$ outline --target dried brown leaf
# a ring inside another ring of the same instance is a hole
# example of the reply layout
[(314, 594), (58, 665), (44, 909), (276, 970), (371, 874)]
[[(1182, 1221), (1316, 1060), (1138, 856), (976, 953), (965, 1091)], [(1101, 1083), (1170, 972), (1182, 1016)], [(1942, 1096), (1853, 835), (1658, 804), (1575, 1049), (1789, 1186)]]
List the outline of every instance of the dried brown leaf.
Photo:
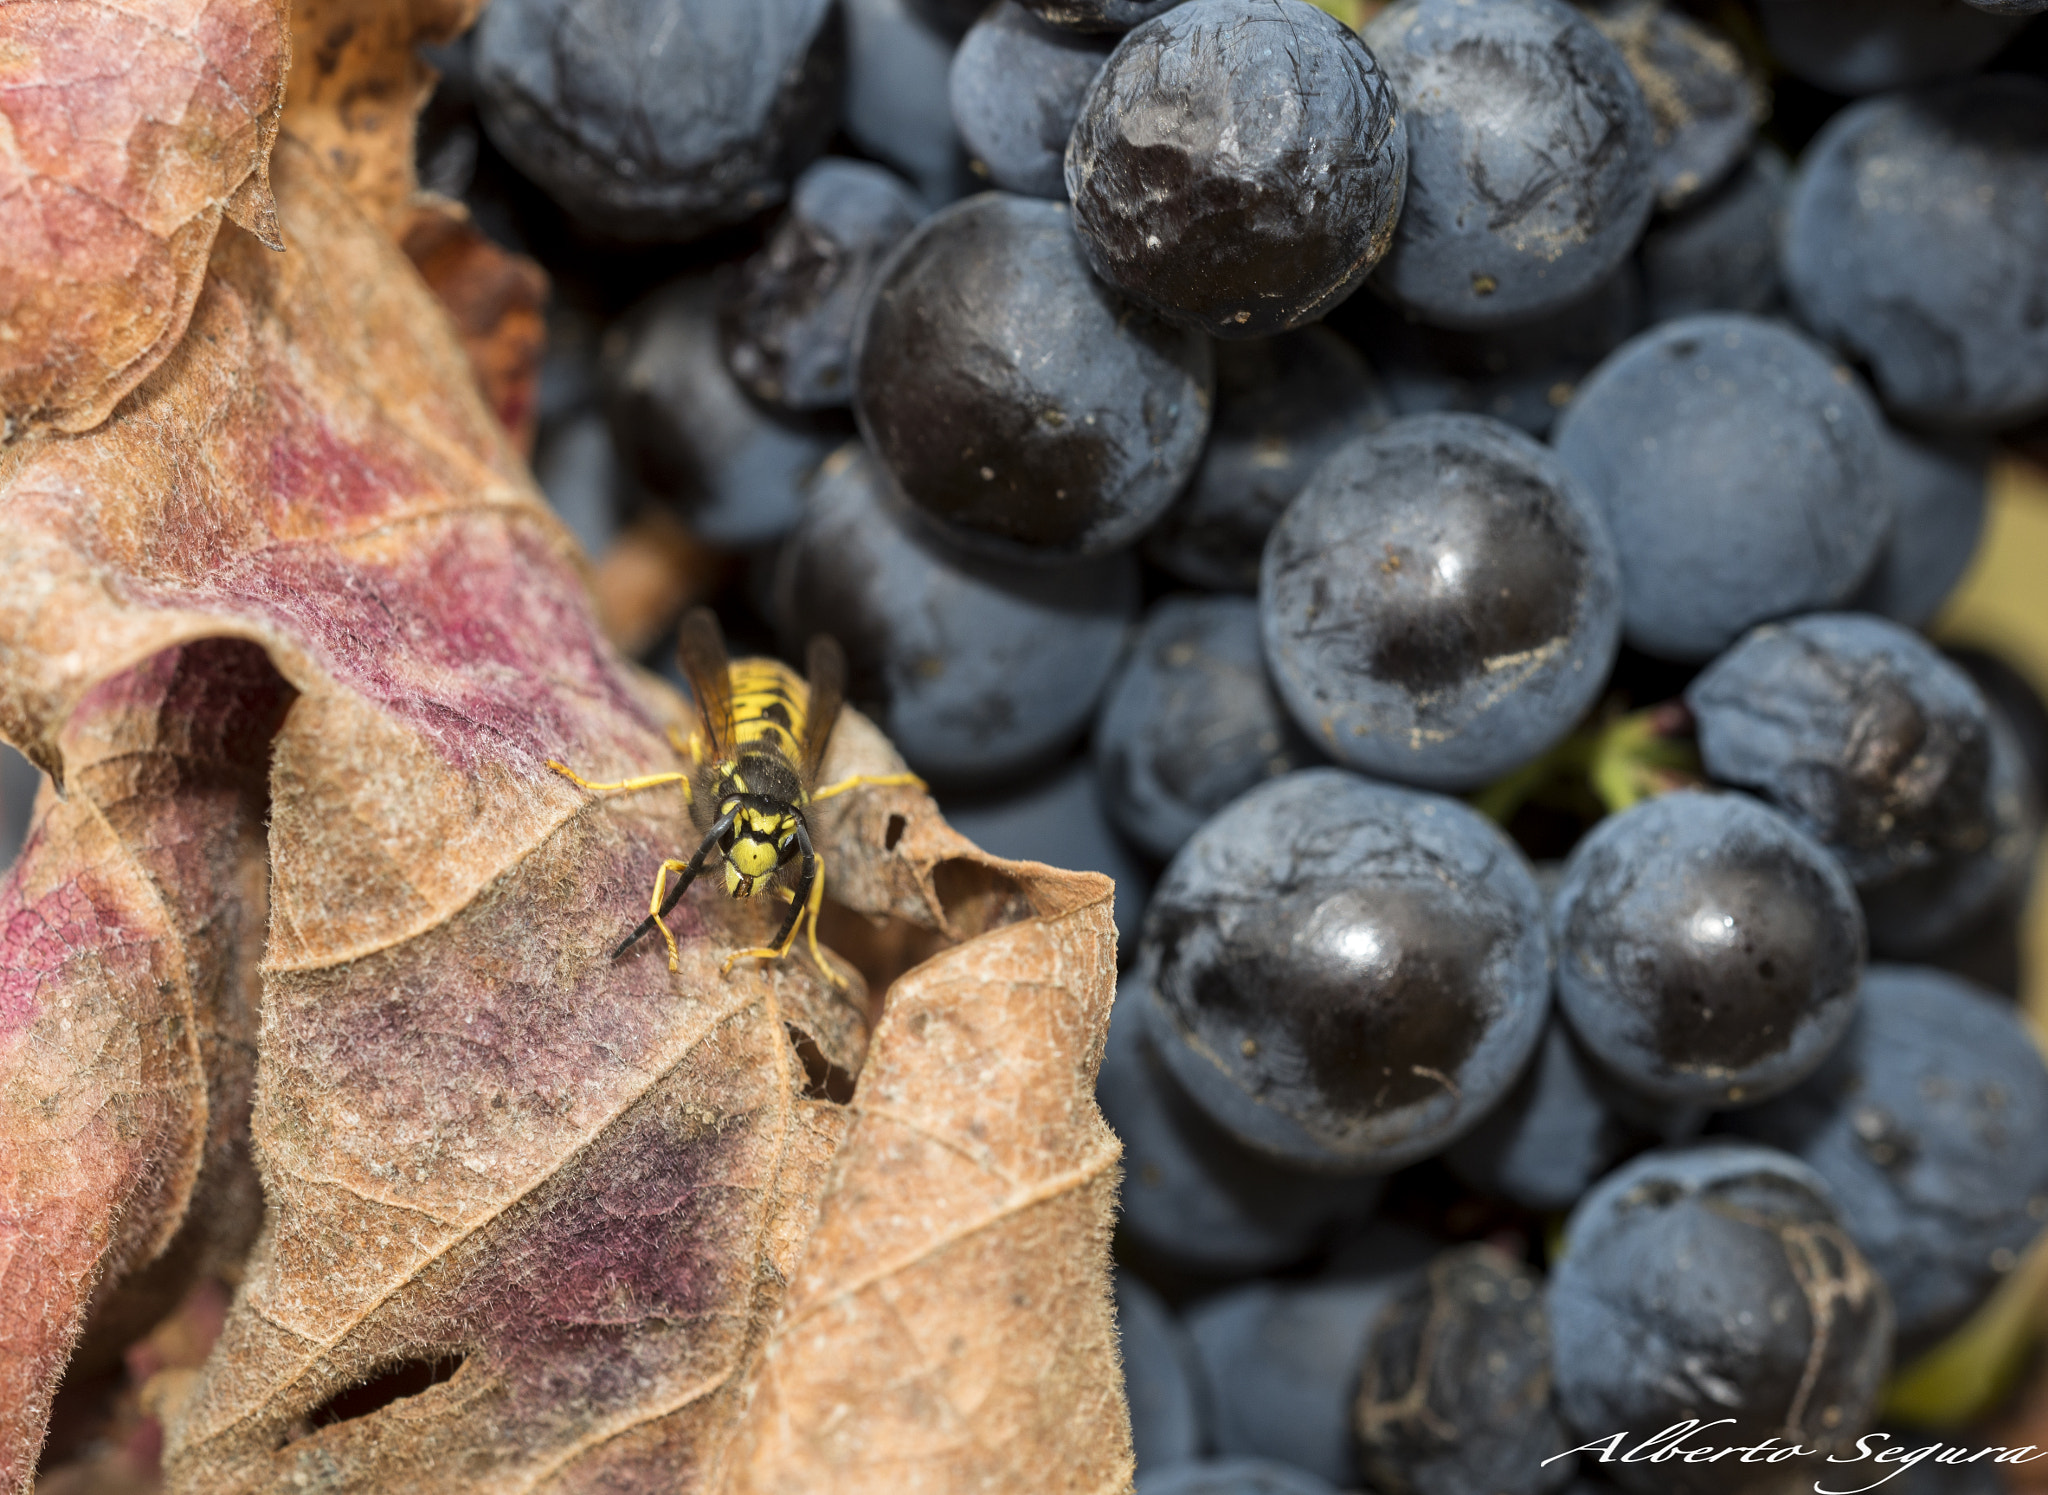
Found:
[(282, 102), (287, 43), (284, 0), (18, 0), (0, 8), (0, 443), (46, 425), (66, 432), (89, 429), (171, 352), (186, 326), (224, 212), (261, 237), (270, 221), (265, 169)]
[(293, 57), (286, 106), (288, 128), (309, 145), (363, 207), (394, 233), (401, 233), (417, 192), (415, 121), (437, 77), (416, 53), (417, 44), (449, 40), (467, 30), (483, 7), (484, 0), (294, 0), (291, 18)]
[[(141, 1263), (170, 1242), (208, 1168), (212, 1118), (234, 1105), (199, 1030), (202, 951), (199, 893), (249, 875), (242, 828), (209, 859), (149, 852), (201, 818), (192, 784), (242, 761), (269, 736), (267, 924), (253, 1128), (267, 1215), (221, 1340), (197, 1377), (154, 1382), (172, 1490), (364, 1489), (1121, 1489), (1131, 1466), (1104, 1279), (1115, 1148), (1091, 1100), (1115, 965), (1106, 879), (990, 860), (945, 828), (921, 791), (865, 789), (820, 807), (834, 930), (869, 936), (872, 984), (836, 994), (804, 955), (719, 976), (722, 953), (760, 940), (777, 914), (698, 887), (675, 912), (684, 968), (672, 976), (651, 942), (617, 963), (609, 951), (689, 823), (670, 794), (592, 799), (543, 767), (554, 756), (606, 777), (668, 762), (663, 729), (687, 717), (664, 685), (622, 664), (600, 635), (576, 555), (469, 380), (463, 353), (399, 248), (289, 137), (274, 162), (286, 257), (224, 237), (181, 346), (103, 430), (0, 454), (0, 728), (64, 786), (11, 883), (0, 1072), (0, 1292), (64, 1310), (29, 1337), (23, 1395), (43, 1398), (85, 1306), (73, 1282)], [(897, 767), (887, 743), (850, 712), (835, 739), (827, 775)], [(161, 682), (242, 680), (203, 709)], [(380, 1377), (417, 1392), (338, 1421)], [(15, 1482), (37, 1415), (9, 1424)], [(266, 900), (250, 892), (234, 910), (242, 932)], [(231, 973), (249, 941), (222, 937)]]
[(482, 234), (459, 205), (431, 198), (417, 198), (398, 237), (405, 252), (452, 319), (484, 397), (523, 455), (530, 455), (537, 427), (540, 366), (545, 343), (544, 309), (548, 290), (548, 278), (535, 261), (499, 247)]

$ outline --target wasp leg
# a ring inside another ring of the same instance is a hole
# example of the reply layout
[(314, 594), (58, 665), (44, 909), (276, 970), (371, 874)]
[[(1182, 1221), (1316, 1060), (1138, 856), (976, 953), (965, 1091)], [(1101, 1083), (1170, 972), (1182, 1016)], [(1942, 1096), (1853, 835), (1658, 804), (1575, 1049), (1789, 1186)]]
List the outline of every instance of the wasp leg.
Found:
[[(806, 914), (810, 913), (814, 925), (817, 907), (821, 904), (823, 883), (821, 863), (815, 852), (804, 824), (798, 820), (797, 835), (802, 852), (801, 872), (798, 891), (791, 897), (789, 914), (771, 946), (739, 951), (728, 956), (722, 967), (722, 974), (728, 974), (733, 965), (742, 959), (755, 958), (779, 960), (785, 957), (793, 946), (799, 926)], [(820, 959), (820, 968), (833, 985), (844, 988), (846, 982)], [(811, 949), (817, 954), (814, 928)]]
[[(701, 872), (708, 855), (733, 823), (735, 812), (727, 812), (713, 824), (688, 864), (666, 859), (658, 872), (650, 902), (650, 915), (613, 951), (612, 960), (620, 959), (649, 929), (659, 928), (668, 947), (671, 971), (679, 970), (679, 953), (674, 939), (662, 918), (671, 909)], [(682, 874), (675, 886), (664, 894), (667, 875), (677, 869)]]
[(611, 782), (589, 781), (555, 760), (546, 761), (548, 767), (585, 789), (599, 793), (622, 793), (670, 783), (680, 782), (688, 786), (690, 775), (679, 773), (659, 774)]
[(814, 962), (836, 989), (845, 990), (849, 984), (827, 961), (820, 948), (818, 940), (818, 920), (825, 888), (825, 869), (821, 859), (807, 904), (809, 946)]
[(926, 787), (924, 781), (914, 774), (905, 773), (890, 775), (860, 775), (847, 778), (827, 787), (816, 790), (808, 796), (810, 802), (815, 803), (858, 787), (911, 786), (922, 788)]

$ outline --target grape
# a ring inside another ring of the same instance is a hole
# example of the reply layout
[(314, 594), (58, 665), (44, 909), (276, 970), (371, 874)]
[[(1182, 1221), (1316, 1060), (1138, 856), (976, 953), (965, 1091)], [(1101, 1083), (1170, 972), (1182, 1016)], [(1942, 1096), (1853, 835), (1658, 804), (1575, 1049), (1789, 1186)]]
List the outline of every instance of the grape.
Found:
[(1230, 339), (1270, 335), (1313, 321), (1355, 290), (1386, 250), (1401, 208), (1408, 144), (1392, 89), (1371, 53), (1344, 24), (1304, 0), (1189, 0), (1138, 26), (1118, 46), (1090, 87), (1066, 149), (1066, 182), (1077, 230), (1094, 271), (1133, 301), (1178, 324)]
[(1551, 1457), (1571, 1445), (1551, 1404), (1551, 1341), (1539, 1275), (1494, 1246), (1475, 1245), (1444, 1252), (1394, 1294), (1371, 1328), (1354, 1409), (1364, 1469), (1382, 1489), (1460, 1495), (1546, 1495), (1570, 1481), (1576, 1460)]
[(903, 241), (876, 275), (856, 339), (855, 409), (866, 441), (911, 503), (955, 540), (1010, 556), (1050, 560), (1101, 555), (1128, 544), (1163, 512), (1192, 472), (1206, 435), (1213, 374), (1209, 344), (1201, 336), (1136, 315), (1087, 271), (1062, 204), (985, 192), (940, 210)]
[(1304, 730), (1337, 760), (1371, 773), (1435, 788), (1472, 788), (1520, 766), (1562, 739), (1596, 697), (1615, 656), (1621, 619), (1617, 564), (1605, 523), (1576, 480), (1545, 447), (1503, 423), (1473, 415), (1406, 417), (1333, 453), (1282, 517), (1268, 541), (1261, 569), (1261, 607), (1267, 656), (1281, 695)]
[(1752, 1104), (1788, 1088), (1820, 1065), (1849, 1025), (1865, 953), (1864, 921), (1850, 880), (1824, 848), (1783, 815), (1743, 795), (1680, 791), (1604, 819), (1572, 852), (1551, 911), (1559, 1004), (1576, 1037), (1619, 1082), (1656, 1100), (1697, 1105)]
[(1657, 186), (1654, 132), (1646, 100), (1618, 50), (1580, 12), (1558, 0), (1402, 0), (1376, 14), (1363, 35), (1398, 93), (1408, 133), (1408, 201), (1373, 284), (1390, 299), (1435, 325), (1470, 328), (1505, 326), (1560, 311), (1609, 277), (1627, 256), (1651, 211)]
[(1549, 963), (1539, 895), (1520, 852), (1490, 823), (1454, 800), (1373, 783), (1336, 769), (1306, 769), (1253, 788), (1204, 825), (1171, 862), (1148, 911), (1141, 958), (1157, 963), (1152, 999), (1141, 1008), (1164, 1065), (1213, 1118), (1248, 1144), (1311, 1167), (1383, 1172), (1435, 1152), (1473, 1126), (1510, 1086), (1541, 1036), (1548, 997)]
[(1882, 421), (1872, 400), (1824, 350), (1780, 324), (1734, 314), (1705, 314), (1665, 323), (1624, 344), (1589, 377), (1560, 421), (1553, 440), (1560, 458), (1604, 511), (1621, 558), (1625, 637), (1632, 646), (1654, 656), (1687, 661), (1710, 659), (1754, 623), (1845, 602), (1870, 572), (1892, 521), (1883, 480)]
[(1789, 208), (1783, 264), (1794, 304), (1805, 323), (1867, 365), (1885, 405), (1918, 424), (1998, 430), (2048, 411), (2048, 267), (2039, 250), (2048, 240), (2048, 81), (2000, 75), (1871, 99), (1845, 109), (1825, 126), (1802, 159)]
[(1108, 813), (1133, 842), (1161, 861), (1172, 856), (1207, 818), (1243, 791), (1271, 777), (1314, 763), (1320, 756), (1303, 737), (1274, 694), (1261, 651), (1257, 605), (1246, 598), (1174, 596), (1149, 610), (1106, 697), (1095, 728), (1094, 759)]
[[(1770, 1148), (1727, 1142), (1645, 1154), (1608, 1176), (1578, 1203), (1567, 1222), (1562, 1255), (1553, 1265), (1548, 1296), (1557, 1402), (1582, 1441), (1628, 1432), (1625, 1447), (1688, 1418), (1722, 1424), (1689, 1440), (1689, 1446), (1754, 1447), (1765, 1437), (1825, 1452), (1848, 1449), (1873, 1419), (1889, 1363), (1894, 1315), (1884, 1284), (1843, 1227), (1825, 1182), (1809, 1166)], [(1642, 1495), (1737, 1495), (1754, 1487), (1759, 1467), (1734, 1460), (1698, 1462), (1600, 1462), (1599, 1473)]]
[(1768, 1106), (1729, 1118), (1731, 1127), (1797, 1154), (1825, 1180), (1847, 1230), (1888, 1286), (1896, 1307), (1899, 1356), (1906, 1360), (1938, 1341), (1967, 1316), (2015, 1265), (2048, 1219), (2048, 1154), (2038, 1144), (2048, 1124), (2048, 1067), (2011, 1005), (1953, 976), (1924, 968), (1876, 965), (1864, 979), (1859, 1016), (1836, 1056), (1812, 1079)]
[(1986, 845), (1990, 835), (1987, 794), (1990, 752), (1989, 709), (1971, 680), (1918, 636), (1885, 620), (1858, 614), (1816, 614), (1755, 630), (1703, 672), (1687, 690), (1686, 700), (1698, 721), (1700, 751), (1707, 771), (1715, 781), (1751, 790), (1787, 813), (1833, 852), (1862, 889)]

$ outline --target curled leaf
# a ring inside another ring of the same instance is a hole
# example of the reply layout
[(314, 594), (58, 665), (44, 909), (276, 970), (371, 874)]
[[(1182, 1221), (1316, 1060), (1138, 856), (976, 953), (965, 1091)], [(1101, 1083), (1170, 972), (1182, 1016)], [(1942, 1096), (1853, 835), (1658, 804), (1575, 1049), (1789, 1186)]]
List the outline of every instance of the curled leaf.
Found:
[(265, 169), (282, 104), (287, 43), (284, 0), (20, 0), (0, 8), (0, 443), (44, 425), (63, 431), (88, 430), (170, 353), (185, 329), (224, 212), (262, 238), (271, 222)]
[[(612, 961), (660, 863), (695, 840), (674, 790), (594, 798), (544, 767), (557, 757), (600, 779), (666, 766), (684, 703), (615, 655), (597, 627), (578, 556), (475, 390), (461, 348), (390, 236), (288, 135), (273, 170), (289, 256), (223, 238), (180, 348), (101, 431), (0, 456), (0, 729), (51, 772), (67, 796), (43, 822), (84, 827), (26, 857), (6, 895), (23, 903), (69, 885), (93, 888), (92, 922), (65, 924), (64, 958), (106, 987), (99, 1006), (158, 1043), (150, 1090), (187, 1097), (110, 1138), (50, 1139), (38, 1115), (0, 1104), (25, 1301), (89, 1258), (109, 1272), (174, 1239), (180, 1200), (155, 1180), (201, 1176), (210, 1061), (163, 1016), (172, 939), (190, 934), (186, 911), (152, 892), (126, 831), (92, 818), (98, 760), (78, 746), (103, 691), (211, 658), (204, 679), (240, 660), (281, 706), (268, 751), (267, 892), (239, 906), (267, 911), (253, 1124), (266, 1218), (220, 1339), (199, 1374), (154, 1383), (170, 1490), (413, 1489), (428, 1469), (437, 1489), (777, 1490), (1122, 1488), (1131, 1466), (1104, 1276), (1116, 1150), (1091, 1100), (1115, 969), (1107, 880), (988, 858), (945, 828), (921, 790), (864, 788), (818, 807), (833, 942), (844, 940), (864, 979), (829, 983), (805, 951), (720, 972), (725, 953), (761, 943), (782, 911), (699, 884), (672, 915), (683, 959), (672, 974), (653, 940)], [(826, 777), (901, 770), (887, 743), (849, 712), (828, 755)], [(65, 1170), (36, 1172), (30, 1144), (73, 1151), (104, 1175), (53, 1236)], [(80, 1060), (68, 1091), (119, 1117), (117, 1086)], [(54, 1022), (59, 986), (42, 980), (13, 996), (28, 1025)], [(6, 1085), (37, 1068), (0, 1050)]]

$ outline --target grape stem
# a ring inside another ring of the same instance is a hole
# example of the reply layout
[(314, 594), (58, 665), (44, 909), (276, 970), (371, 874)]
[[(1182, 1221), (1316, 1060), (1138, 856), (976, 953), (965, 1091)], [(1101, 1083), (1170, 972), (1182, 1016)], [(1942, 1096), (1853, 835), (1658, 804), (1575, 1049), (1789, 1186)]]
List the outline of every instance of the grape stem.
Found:
[(1661, 794), (1703, 782), (1688, 709), (1675, 700), (1629, 713), (1611, 704), (1545, 754), (1473, 795), (1473, 806), (1504, 827), (1530, 802), (1577, 796), (1574, 791), (1589, 790), (1605, 814), (1613, 814)]

